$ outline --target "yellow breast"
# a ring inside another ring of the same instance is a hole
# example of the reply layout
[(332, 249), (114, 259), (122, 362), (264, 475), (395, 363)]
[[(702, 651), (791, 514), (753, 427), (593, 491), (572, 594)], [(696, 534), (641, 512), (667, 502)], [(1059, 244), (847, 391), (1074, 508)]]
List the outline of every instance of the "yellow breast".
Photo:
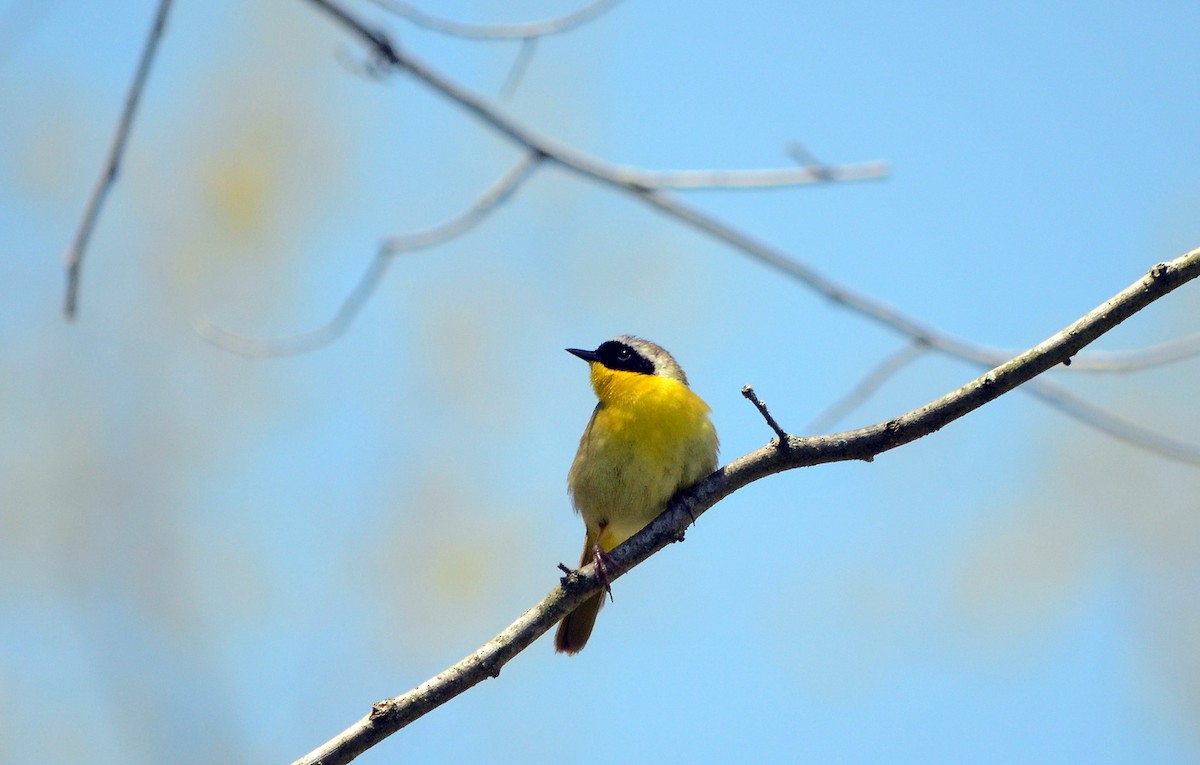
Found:
[(663, 511), (668, 500), (679, 490), (689, 486), (715, 469), (718, 443), (715, 431), (709, 420), (710, 407), (682, 382), (662, 376), (611, 370), (598, 363), (591, 363), (591, 377), (599, 402), (584, 434), (567, 481), (576, 508), (588, 526), (589, 536), (598, 541), (603, 549), (610, 551)]

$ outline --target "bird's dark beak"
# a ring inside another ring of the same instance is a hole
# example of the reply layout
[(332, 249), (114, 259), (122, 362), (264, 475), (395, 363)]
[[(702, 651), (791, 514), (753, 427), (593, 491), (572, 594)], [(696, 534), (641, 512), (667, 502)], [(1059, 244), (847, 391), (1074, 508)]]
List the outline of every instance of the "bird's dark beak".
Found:
[(595, 351), (570, 348), (566, 349), (566, 351), (588, 362), (594, 362), (598, 360), (598, 357)]

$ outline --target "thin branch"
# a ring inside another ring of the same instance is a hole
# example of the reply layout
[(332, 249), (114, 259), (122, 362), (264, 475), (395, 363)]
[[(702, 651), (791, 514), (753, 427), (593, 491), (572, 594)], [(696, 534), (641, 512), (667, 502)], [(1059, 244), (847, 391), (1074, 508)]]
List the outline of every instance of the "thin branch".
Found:
[(765, 403), (760, 400), (757, 395), (752, 386), (746, 384), (741, 391), (742, 395), (754, 405), (766, 422), (769, 427), (775, 432), (778, 438), (778, 444), (782, 446), (786, 445), (788, 437), (787, 433), (779, 424), (770, 413)]
[(164, 34), (172, 0), (160, 0), (156, 14), (146, 39), (138, 66), (126, 97), (122, 114), (110, 148), (106, 164), (87, 204), (81, 224), (71, 245), (65, 254), (67, 269), (67, 284), (64, 305), (64, 316), (69, 321), (76, 317), (80, 275), (82, 260), (103, 203), (117, 176), (133, 121), (159, 42)]
[[(930, 434), (1058, 365), (1129, 317), (1200, 274), (1200, 247), (1171, 262), (1157, 265), (1148, 274), (1059, 333), (939, 399), (887, 421), (839, 434), (802, 438), (789, 435), (786, 449), (774, 442), (731, 462), (679, 496), (649, 525), (610, 553), (613, 563), (608, 579), (618, 578), (681, 536), (690, 522), (725, 497), (756, 480), (786, 470), (838, 461), (873, 460), (876, 456)], [(604, 586), (592, 563), (569, 575), (544, 598), (493, 639), (456, 664), (405, 694), (376, 703), (369, 714), (311, 753), (295, 761), (294, 765), (339, 765), (348, 762), (393, 733), (489, 677), (497, 677), (504, 665), (548, 630), (569, 611)]]
[(821, 432), (832, 426), (872, 395), (889, 379), (900, 370), (928, 351), (928, 345), (919, 340), (914, 339), (892, 354), (886, 357), (874, 368), (852, 389), (811, 420), (805, 428), (810, 432)]
[(526, 155), (482, 194), (464, 211), (443, 223), (418, 231), (391, 236), (383, 241), (368, 267), (330, 321), (314, 330), (282, 338), (258, 338), (242, 336), (215, 325), (206, 317), (201, 317), (194, 322), (193, 328), (202, 338), (219, 347), (246, 357), (259, 358), (287, 356), (313, 350), (329, 343), (344, 334), (362, 309), (384, 276), (395, 255), (413, 252), (440, 244), (464, 233), (480, 223), (486, 216), (511, 198), (520, 186), (530, 178), (542, 159), (539, 154)]
[(597, 0), (573, 12), (560, 16), (537, 21), (511, 24), (475, 24), (460, 22), (426, 13), (411, 3), (400, 0), (373, 0), (375, 4), (397, 15), (418, 26), (441, 33), (458, 37), (486, 40), (528, 40), (567, 32), (598, 17), (616, 5), (619, 0)]

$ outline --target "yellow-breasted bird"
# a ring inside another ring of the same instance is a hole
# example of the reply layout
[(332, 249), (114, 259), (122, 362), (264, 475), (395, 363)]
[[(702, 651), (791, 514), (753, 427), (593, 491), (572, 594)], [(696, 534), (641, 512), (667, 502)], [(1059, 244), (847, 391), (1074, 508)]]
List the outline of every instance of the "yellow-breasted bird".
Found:
[[(591, 382), (599, 401), (584, 432), (568, 477), (568, 489), (576, 510), (586, 524), (586, 537), (580, 566), (596, 559), (602, 566), (604, 555), (632, 536), (662, 512), (673, 495), (714, 471), (719, 441), (709, 418), (710, 407), (688, 387), (686, 375), (670, 354), (659, 345), (630, 335), (622, 335), (602, 343), (596, 350), (566, 349), (589, 363)], [(555, 651), (575, 654), (583, 648), (591, 633), (605, 593), (601, 591), (581, 604), (561, 621), (555, 637)]]

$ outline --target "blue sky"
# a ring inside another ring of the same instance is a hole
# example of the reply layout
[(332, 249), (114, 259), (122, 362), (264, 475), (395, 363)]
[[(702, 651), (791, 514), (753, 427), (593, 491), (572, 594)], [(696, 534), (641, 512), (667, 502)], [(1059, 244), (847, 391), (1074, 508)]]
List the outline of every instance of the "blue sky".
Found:
[[(593, 402), (583, 365), (562, 351), (633, 331), (669, 347), (711, 406), (726, 462), (765, 443), (771, 434), (738, 390), (751, 382), (786, 428), (796, 433), (904, 341), (751, 260), (616, 193), (543, 169), (493, 218), (445, 246), (400, 257), (348, 333), (326, 348), (286, 359), (245, 359), (204, 342), (193, 329), (199, 317), (241, 334), (276, 338), (321, 326), (353, 286), (383, 237), (432, 225), (455, 214), (520, 157), (513, 147), (403, 75), (376, 82), (355, 72), (363, 51), (305, 1), (177, 3), (122, 169), (87, 255), (78, 322), (61, 321), (62, 257), (101, 165), (155, 3), (7, 2), (0, 10), (0, 342), (7, 372), (0, 387), (0, 722), (0, 762), (290, 762), (360, 717), (374, 700), (403, 692), (475, 649), (545, 594), (577, 554), (583, 527), (569, 509), (564, 476)], [(621, 580), (586, 652), (566, 660), (544, 638), (488, 682), (391, 738), (360, 761), (612, 762), (1194, 762), (1200, 749), (1200, 512), (1198, 471), (1130, 448), (1015, 393), (928, 438), (864, 464), (822, 466), (768, 478), (723, 501), (677, 544)], [(979, 343), (1021, 349), (1042, 340), (1164, 261), (1200, 244), (1196, 4), (625, 3), (578, 31), (544, 40), (515, 95), (499, 98), (516, 46), (446, 39), (357, 4), (413, 53), (545, 135), (612, 162), (653, 169), (785, 167), (793, 140), (827, 163), (887, 160), (893, 171), (885, 181), (781, 190), (688, 192), (688, 201), (910, 316)], [(1181, 439), (1198, 432), (1194, 361), (1136, 374), (1058, 378), (1090, 401)], [(870, 424), (927, 402), (978, 374), (969, 364), (925, 356), (835, 427)], [(1138, 348), (1194, 332), (1199, 298), (1189, 286), (1102, 339), (1103, 349)], [(516, 21), (568, 11), (573, 3), (453, 2), (425, 8), (463, 21)]]

